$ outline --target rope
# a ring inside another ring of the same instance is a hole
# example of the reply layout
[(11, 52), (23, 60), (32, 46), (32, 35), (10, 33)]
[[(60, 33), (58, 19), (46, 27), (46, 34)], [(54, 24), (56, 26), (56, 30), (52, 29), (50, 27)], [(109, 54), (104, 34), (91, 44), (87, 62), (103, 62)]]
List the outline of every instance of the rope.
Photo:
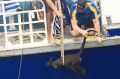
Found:
[[(39, 9), (34, 1), (31, 1), (31, 4), (34, 10), (35, 8), (35, 10), (38, 9)], [(37, 19), (40, 20), (40, 14), (41, 13), (37, 12), (36, 11)]]
[(21, 53), (22, 52), (20, 57), (19, 70), (18, 75), (18, 79), (20, 79), (21, 75), (22, 66), (23, 58), (23, 45), (22, 43), (22, 47), (21, 51), (22, 49)]
[[(60, 43), (61, 47), (61, 54), (62, 62), (64, 65), (64, 31), (63, 24), (63, 20), (64, 19), (60, 18), (61, 24), (61, 45)], [(61, 1), (62, 0), (58, 0), (58, 3), (59, 11), (62, 12), (62, 8), (61, 5), (62, 7)]]
[[(22, 44), (21, 53), (20, 57), (19, 68), (18, 75), (18, 79), (22, 78), (21, 77), (22, 64), (23, 60), (23, 41)], [(22, 19), (23, 17), (22, 22), (24, 22), (24, 13), (22, 16)], [(24, 11), (24, 6), (25, 8), (24, 3), (23, 1), (23, 7), (22, 7)], [(24, 29), (24, 25), (23, 23), (23, 27)]]

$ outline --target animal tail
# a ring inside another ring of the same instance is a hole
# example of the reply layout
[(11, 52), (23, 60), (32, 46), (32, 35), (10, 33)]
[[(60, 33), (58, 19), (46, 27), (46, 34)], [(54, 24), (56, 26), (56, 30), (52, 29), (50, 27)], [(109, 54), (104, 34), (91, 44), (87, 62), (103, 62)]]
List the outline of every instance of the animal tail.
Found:
[(80, 74), (83, 79), (87, 79), (88, 75), (87, 77), (87, 73), (86, 70), (82, 68), (80, 71)]
[(72, 70), (80, 74), (80, 75), (83, 79), (87, 79), (87, 72), (85, 68), (84, 70), (84, 68), (80, 66), (80, 62), (75, 64), (71, 67)]
[(83, 52), (86, 41), (86, 37), (84, 37), (80, 50), (77, 54), (81, 55)]

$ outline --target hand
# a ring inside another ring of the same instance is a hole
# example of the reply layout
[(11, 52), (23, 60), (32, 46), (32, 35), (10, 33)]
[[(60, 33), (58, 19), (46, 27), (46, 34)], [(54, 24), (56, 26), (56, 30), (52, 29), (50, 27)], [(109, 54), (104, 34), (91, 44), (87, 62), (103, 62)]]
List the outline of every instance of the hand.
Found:
[(81, 34), (85, 37), (87, 37), (88, 33), (88, 30), (82, 30)]
[(101, 43), (103, 40), (103, 38), (101, 37), (96, 37), (96, 41), (99, 43)]
[(66, 18), (65, 17), (62, 13), (57, 10), (56, 12), (55, 10), (56, 15), (62, 18)]

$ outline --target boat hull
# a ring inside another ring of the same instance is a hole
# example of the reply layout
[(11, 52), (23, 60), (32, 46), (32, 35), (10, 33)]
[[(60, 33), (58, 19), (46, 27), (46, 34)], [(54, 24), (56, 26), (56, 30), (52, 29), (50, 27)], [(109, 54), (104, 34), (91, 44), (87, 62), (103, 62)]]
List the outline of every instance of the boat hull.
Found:
[[(91, 48), (85, 49), (84, 52), (81, 57), (82, 57), (82, 61), (81, 66), (85, 68), (87, 70), (88, 74), (88, 79), (120, 79), (120, 74), (119, 76), (120, 70), (120, 52), (119, 54), (120, 49), (120, 45), (116, 46), (109, 46), (105, 47)], [(68, 68), (64, 67), (63, 67), (59, 69), (55, 69), (51, 66), (47, 66), (46, 64), (50, 58), (51, 56), (54, 59), (56, 59), (60, 57), (60, 52), (53, 52), (49, 53), (45, 53), (29, 55), (25, 55), (23, 56), (21, 70), (20, 79), (82, 79), (80, 74), (73, 71)], [(12, 56), (14, 57), (10, 57), (0, 58), (0, 79), (17, 79), (18, 77), (19, 69), (20, 69), (19, 65), (20, 65), (21, 56)], [(76, 53), (80, 50), (72, 50), (70, 51), (66, 51), (65, 54)]]

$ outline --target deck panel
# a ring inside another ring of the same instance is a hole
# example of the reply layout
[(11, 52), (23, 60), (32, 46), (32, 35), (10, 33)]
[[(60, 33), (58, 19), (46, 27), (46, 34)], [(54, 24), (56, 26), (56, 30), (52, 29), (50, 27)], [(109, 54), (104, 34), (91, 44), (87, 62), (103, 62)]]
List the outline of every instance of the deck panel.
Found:
[[(55, 44), (49, 44), (49, 43), (41, 45), (38, 47), (32, 47), (32, 48), (28, 46), (29, 47), (24, 47), (24, 46), (20, 49), (9, 50), (5, 50), (5, 46), (3, 45), (5, 45), (4, 41), (5, 43), (4, 39), (4, 35), (3, 34), (5, 33), (1, 33), (0, 35), (2, 38), (0, 40), (1, 40), (0, 43), (0, 51), (1, 49), (0, 53), (0, 57), (6, 57), (10, 56), (25, 55), (31, 54), (44, 53), (48, 53), (53, 52), (60, 51), (60, 46)], [(65, 27), (65, 36), (64, 41), (65, 47), (65, 51), (67, 50), (71, 50), (80, 49), (83, 39), (81, 36), (75, 37), (72, 36), (69, 31), (69, 27)], [(89, 48), (102, 47), (107, 46), (120, 45), (120, 36), (117, 36), (113, 37), (108, 37), (100, 44), (97, 43), (96, 40), (95, 40), (91, 39), (93, 40), (88, 39), (86, 43), (85, 48)]]

